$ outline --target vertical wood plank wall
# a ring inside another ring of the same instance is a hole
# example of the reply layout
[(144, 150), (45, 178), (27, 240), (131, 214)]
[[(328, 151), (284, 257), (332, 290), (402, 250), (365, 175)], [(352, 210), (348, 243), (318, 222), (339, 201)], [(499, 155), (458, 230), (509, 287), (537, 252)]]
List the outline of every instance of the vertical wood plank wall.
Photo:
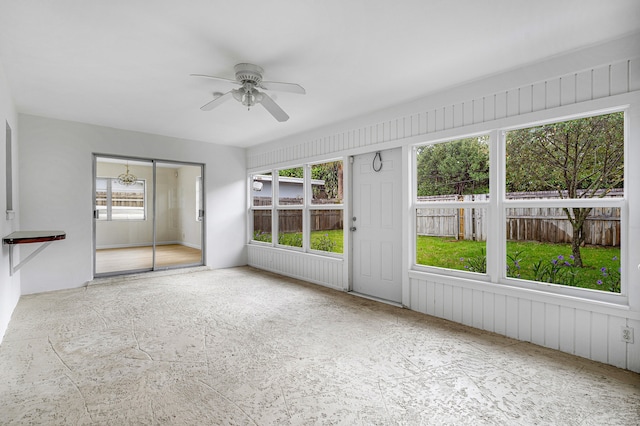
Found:
[(634, 58), (551, 79), (461, 102), (399, 117), (307, 141), (254, 155), (249, 151), (247, 168), (252, 169), (290, 161), (303, 161), (307, 158), (346, 151), (372, 145), (458, 128), (524, 114), (640, 90), (640, 58)]
[[(424, 313), (605, 363), (640, 372), (640, 317), (637, 312), (630, 314), (622, 308), (598, 308), (597, 304), (556, 298), (552, 295), (532, 296), (529, 292), (479, 281), (461, 280), (413, 271), (405, 271), (409, 276), (409, 308)], [(463, 135), (465, 127), (507, 118), (623, 94), (640, 90), (640, 57), (624, 60), (491, 94), (402, 116), (264, 152), (248, 151), (248, 168), (252, 169), (290, 162), (303, 162), (308, 158), (331, 154), (347, 155), (363, 147), (410, 138), (427, 135), (458, 128)], [(249, 265), (339, 289), (347, 289), (347, 260), (328, 258), (249, 244), (248, 250)], [(622, 326), (634, 327), (637, 341), (633, 344), (625, 343), (620, 339)]]
[(249, 259), (248, 264), (254, 267), (289, 276), (310, 282), (341, 290), (345, 289), (344, 280), (344, 260), (340, 258), (314, 255), (285, 249), (277, 249), (270, 247), (255, 245), (249, 245)]

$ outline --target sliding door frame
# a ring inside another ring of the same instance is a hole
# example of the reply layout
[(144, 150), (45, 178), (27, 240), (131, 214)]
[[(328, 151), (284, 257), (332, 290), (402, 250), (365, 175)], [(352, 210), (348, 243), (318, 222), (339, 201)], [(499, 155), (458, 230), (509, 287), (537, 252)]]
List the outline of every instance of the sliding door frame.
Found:
[[(205, 164), (190, 162), (110, 154), (92, 153), (92, 160), (92, 260), (93, 264), (92, 271), (94, 277), (104, 277), (155, 271), (185, 268), (189, 267), (204, 266), (206, 257), (206, 215)], [(97, 262), (96, 258), (97, 244), (96, 182), (97, 174), (97, 165), (99, 157), (122, 161), (133, 161), (148, 162), (152, 168), (152, 192), (147, 194), (147, 200), (151, 198), (151, 204), (145, 207), (152, 217), (152, 267), (129, 270), (122, 270), (97, 273)], [(198, 167), (200, 168), (200, 212), (196, 212), (201, 219), (200, 228), (200, 249), (201, 253), (200, 262), (187, 264), (169, 265), (158, 267), (156, 263), (157, 231), (157, 163)]]

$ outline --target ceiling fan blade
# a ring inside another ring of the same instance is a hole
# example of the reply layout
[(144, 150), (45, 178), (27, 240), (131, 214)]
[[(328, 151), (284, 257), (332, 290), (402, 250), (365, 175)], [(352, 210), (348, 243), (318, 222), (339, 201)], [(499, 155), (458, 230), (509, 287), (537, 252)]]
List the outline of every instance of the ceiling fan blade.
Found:
[(229, 92), (215, 98), (201, 107), (199, 108), (203, 111), (209, 111), (217, 107), (228, 100), (231, 99), (233, 91), (229, 91)]
[(199, 74), (190, 74), (190, 76), (197, 77), (202, 77), (216, 80), (234, 84), (238, 85), (242, 84), (237, 81), (238, 80), (224, 78), (220, 77), (207, 75)]
[(297, 84), (293, 83), (288, 83), (268, 81), (262, 81), (259, 86), (264, 89), (278, 91), (293, 93), (300, 94), (306, 94), (306, 90), (301, 86)]
[(271, 97), (264, 93), (260, 93), (261, 97), (260, 103), (277, 121), (282, 122), (286, 121), (290, 118), (286, 113), (279, 105), (275, 103)]

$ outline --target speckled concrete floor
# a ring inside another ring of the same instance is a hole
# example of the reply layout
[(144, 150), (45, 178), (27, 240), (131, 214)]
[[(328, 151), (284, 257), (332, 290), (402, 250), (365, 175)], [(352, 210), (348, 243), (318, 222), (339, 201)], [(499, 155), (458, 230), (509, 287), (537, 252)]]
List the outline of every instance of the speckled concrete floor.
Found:
[(244, 267), (173, 275), (147, 275), (74, 290), (26, 296), (20, 300), (0, 349), (0, 424), (105, 424), (255, 425), (360, 424), (417, 424), (591, 425), (638, 424), (640, 417), (640, 375), (335, 291)]

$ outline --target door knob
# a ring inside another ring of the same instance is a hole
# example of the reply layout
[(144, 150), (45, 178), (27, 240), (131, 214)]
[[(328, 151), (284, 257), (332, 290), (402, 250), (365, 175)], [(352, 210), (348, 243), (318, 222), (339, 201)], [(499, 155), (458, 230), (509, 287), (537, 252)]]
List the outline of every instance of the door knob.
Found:
[(355, 226), (351, 226), (353, 227), (350, 227), (350, 231), (356, 231), (356, 227)]

